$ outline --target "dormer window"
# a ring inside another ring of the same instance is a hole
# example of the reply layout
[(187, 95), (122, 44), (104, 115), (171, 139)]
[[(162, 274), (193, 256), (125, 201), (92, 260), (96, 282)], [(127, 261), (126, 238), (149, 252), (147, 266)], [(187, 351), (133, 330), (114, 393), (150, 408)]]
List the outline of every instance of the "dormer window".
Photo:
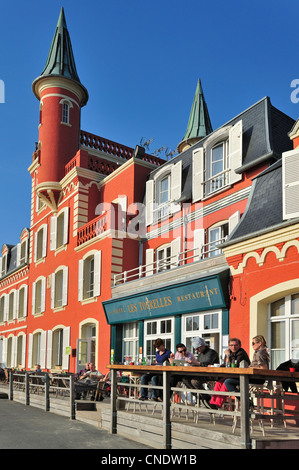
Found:
[(193, 202), (201, 200), (241, 180), (243, 176), (235, 171), (242, 166), (242, 119), (234, 125), (221, 128), (213, 133), (203, 142), (203, 146), (193, 150), (192, 159), (192, 186)]

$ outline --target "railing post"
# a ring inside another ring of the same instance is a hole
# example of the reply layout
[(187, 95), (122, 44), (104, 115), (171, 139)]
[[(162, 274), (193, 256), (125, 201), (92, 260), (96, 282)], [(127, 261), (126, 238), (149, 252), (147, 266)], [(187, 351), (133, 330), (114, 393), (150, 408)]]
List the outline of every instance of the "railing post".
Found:
[(29, 372), (25, 372), (25, 405), (30, 405), (30, 398), (29, 381)]
[(13, 400), (13, 371), (11, 371), (13, 370), (9, 371), (9, 399), (12, 400)]
[(163, 370), (163, 449), (171, 449), (171, 432), (170, 411), (170, 378), (171, 376), (169, 372)]
[(49, 375), (47, 372), (44, 377), (45, 383), (44, 381), (45, 389), (45, 410), (46, 412), (50, 410), (50, 406), (49, 391), (50, 387), (49, 386), (50, 382), (49, 379)]
[(251, 449), (250, 429), (249, 408), (249, 376), (241, 374), (240, 377), (240, 396), (241, 418), (241, 444), (244, 449)]
[(112, 368), (110, 373), (111, 375), (111, 418), (110, 433), (113, 434), (117, 434), (117, 410), (116, 405), (117, 399), (116, 401), (117, 385), (117, 370)]
[(74, 376), (72, 375), (71, 374), (69, 378), (70, 396), (70, 419), (74, 420), (75, 418), (76, 420), (76, 414), (75, 395), (75, 391), (74, 380)]

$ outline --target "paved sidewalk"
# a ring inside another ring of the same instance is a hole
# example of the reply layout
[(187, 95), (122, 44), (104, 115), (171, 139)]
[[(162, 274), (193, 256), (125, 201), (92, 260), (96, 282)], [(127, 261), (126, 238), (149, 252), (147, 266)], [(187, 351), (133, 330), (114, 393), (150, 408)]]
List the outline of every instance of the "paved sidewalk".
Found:
[(90, 425), (49, 412), (6, 399), (0, 399), (0, 449), (82, 449), (86, 450), (93, 449), (152, 449), (152, 448), (117, 435), (112, 435), (105, 431), (96, 428)]

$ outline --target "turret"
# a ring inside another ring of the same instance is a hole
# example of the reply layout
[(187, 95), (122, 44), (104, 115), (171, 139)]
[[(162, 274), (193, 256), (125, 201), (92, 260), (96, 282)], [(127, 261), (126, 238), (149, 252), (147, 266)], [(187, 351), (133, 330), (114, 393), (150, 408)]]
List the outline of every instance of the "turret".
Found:
[(81, 109), (88, 101), (88, 92), (79, 80), (73, 55), (72, 47), (65, 19), (64, 11), (62, 7), (44, 70), (39, 77), (35, 79), (32, 85), (33, 92), (40, 102), (40, 112), (38, 154), (39, 161), (38, 176), (36, 191), (40, 198), (45, 202), (55, 211), (61, 194), (60, 180), (65, 176), (65, 166), (75, 155), (79, 148)]
[(187, 129), (185, 135), (182, 140), (178, 145), (178, 152), (180, 153), (203, 138), (209, 134), (213, 131), (207, 107), (202, 89), (201, 82), (199, 78), (190, 114)]

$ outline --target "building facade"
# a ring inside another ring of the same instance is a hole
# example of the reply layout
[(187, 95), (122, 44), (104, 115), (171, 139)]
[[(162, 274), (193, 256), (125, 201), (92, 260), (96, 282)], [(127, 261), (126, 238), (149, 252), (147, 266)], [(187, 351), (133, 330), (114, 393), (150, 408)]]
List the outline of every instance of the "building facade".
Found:
[[(274, 256), (280, 268), (283, 256), (291, 261), (294, 254), (298, 255), (297, 241), (283, 248), (283, 233), (274, 234), (272, 221), (268, 235), (274, 248), (271, 252), (264, 235), (259, 234), (260, 246), (252, 239), (252, 223), (246, 225), (259, 183), (275, 174), (293, 150), (289, 132), (297, 136), (296, 122), (273, 106), (269, 98), (265, 97), (213, 132), (200, 80), (197, 86), (185, 135), (178, 145), (178, 155), (168, 161), (147, 154), (142, 146), (132, 148), (80, 130), (81, 108), (88, 103), (88, 92), (79, 79), (64, 15), (62, 8), (44, 70), (33, 82), (33, 93), (40, 103), (39, 138), (29, 169), (32, 180), (30, 227), (22, 229), (19, 245), (2, 245), (0, 288), (0, 361), (10, 367), (32, 368), (38, 362), (44, 370), (78, 370), (91, 360), (102, 372), (111, 359), (120, 362), (154, 356), (153, 340), (160, 336), (173, 351), (177, 342), (184, 341), (191, 351), (191, 336), (200, 335), (222, 355), (230, 334), (238, 335), (247, 348), (252, 333), (265, 333), (269, 325), (269, 313), (265, 322), (260, 306), (285, 298), (285, 304), (296, 301), (299, 288), (291, 285), (295, 280), (296, 264), (286, 267), (285, 278), (279, 278), (271, 268)], [(289, 287), (272, 296), (268, 289), (289, 282)], [(278, 229), (284, 231), (295, 229), (294, 218)], [(256, 199), (264, 207), (267, 194), (258, 192)], [(259, 274), (246, 272), (257, 261)], [(239, 231), (245, 226), (247, 241)], [(273, 319), (273, 331), (279, 327)], [(267, 279), (262, 278), (267, 265)], [(292, 331), (298, 337), (296, 324)]]

